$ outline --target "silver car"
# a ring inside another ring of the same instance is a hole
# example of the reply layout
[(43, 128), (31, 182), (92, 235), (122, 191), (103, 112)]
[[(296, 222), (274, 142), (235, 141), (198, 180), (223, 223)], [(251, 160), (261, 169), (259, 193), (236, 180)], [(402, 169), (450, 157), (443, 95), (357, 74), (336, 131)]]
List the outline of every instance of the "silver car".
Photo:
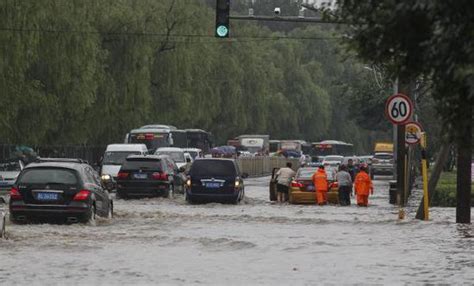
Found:
[(10, 189), (15, 182), (19, 174), (24, 167), (24, 163), (20, 160), (11, 160), (13, 161), (0, 162), (0, 198), (7, 200)]

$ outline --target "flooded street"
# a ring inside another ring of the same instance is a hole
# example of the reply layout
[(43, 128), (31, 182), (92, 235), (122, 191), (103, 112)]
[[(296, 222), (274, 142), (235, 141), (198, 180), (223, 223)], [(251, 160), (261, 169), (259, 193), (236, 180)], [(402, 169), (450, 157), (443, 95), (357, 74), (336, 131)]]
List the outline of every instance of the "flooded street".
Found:
[(115, 218), (111, 220), (98, 220), (96, 225), (7, 225), (9, 240), (0, 241), (0, 284), (120, 284), (213, 284), (242, 285), (269, 284), (273, 285), (356, 284), (444, 283), (449, 284), (472, 283), (474, 279), (474, 227), (455, 225), (455, 209), (431, 208), (431, 222), (414, 221), (414, 210), (409, 210), (407, 220), (397, 221), (398, 209), (388, 204), (388, 181), (375, 181), (375, 196), (370, 199), (370, 208), (302, 205), (278, 205), (268, 203), (268, 177), (246, 180), (246, 201), (239, 205), (208, 204), (204, 205), (187, 205), (180, 195), (171, 201), (166, 199), (115, 200)]

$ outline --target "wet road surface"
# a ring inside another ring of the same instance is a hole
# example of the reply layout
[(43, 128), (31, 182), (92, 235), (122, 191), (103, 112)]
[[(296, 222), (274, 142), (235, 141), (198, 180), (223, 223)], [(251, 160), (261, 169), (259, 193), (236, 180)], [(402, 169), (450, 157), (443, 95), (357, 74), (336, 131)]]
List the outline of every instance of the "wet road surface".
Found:
[(180, 195), (171, 200), (159, 198), (136, 200), (115, 200), (115, 218), (111, 220), (99, 219), (95, 225), (55, 225), (47, 224), (25, 225), (7, 225), (9, 239), (0, 241), (0, 285), (27, 284), (143, 284), (270, 285), (359, 284), (397, 284), (414, 283), (471, 284), (474, 280), (474, 227), (455, 225), (455, 209), (432, 208), (431, 222), (414, 221), (414, 210), (409, 209), (407, 219), (397, 221), (398, 209), (388, 204), (388, 181), (381, 180), (375, 181), (375, 194), (370, 200), (370, 208), (327, 206), (269, 204), (267, 186), (269, 177), (246, 180), (246, 200), (239, 205), (208, 204), (204, 205), (187, 205)]

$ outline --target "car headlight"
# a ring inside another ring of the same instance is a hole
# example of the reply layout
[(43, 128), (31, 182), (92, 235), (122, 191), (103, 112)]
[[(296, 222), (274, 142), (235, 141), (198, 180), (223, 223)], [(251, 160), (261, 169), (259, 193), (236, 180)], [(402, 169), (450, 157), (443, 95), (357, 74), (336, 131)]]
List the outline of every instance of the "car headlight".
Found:
[(235, 182), (235, 187), (239, 187), (240, 185), (240, 183), (237, 179)]
[(191, 184), (191, 179), (189, 179), (186, 181), (186, 185), (189, 187), (191, 187), (192, 183)]
[(101, 176), (101, 178), (103, 181), (107, 181), (111, 179), (111, 176), (109, 174), (105, 174)]

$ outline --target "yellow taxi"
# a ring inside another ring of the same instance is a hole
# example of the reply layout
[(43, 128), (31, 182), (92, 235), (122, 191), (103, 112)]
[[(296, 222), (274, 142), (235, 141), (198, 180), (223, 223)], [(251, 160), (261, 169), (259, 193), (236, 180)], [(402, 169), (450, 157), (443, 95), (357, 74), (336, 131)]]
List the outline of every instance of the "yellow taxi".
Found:
[[(316, 204), (316, 197), (314, 185), (312, 181), (312, 175), (317, 171), (318, 167), (302, 167), (298, 169), (298, 170), (294, 179), (291, 183), (289, 191), (289, 203), (296, 204)], [(336, 181), (335, 183), (335, 169), (326, 167), (326, 171), (328, 179), (329, 186), (328, 197), (328, 203), (333, 204), (339, 204), (338, 193), (338, 186)]]

